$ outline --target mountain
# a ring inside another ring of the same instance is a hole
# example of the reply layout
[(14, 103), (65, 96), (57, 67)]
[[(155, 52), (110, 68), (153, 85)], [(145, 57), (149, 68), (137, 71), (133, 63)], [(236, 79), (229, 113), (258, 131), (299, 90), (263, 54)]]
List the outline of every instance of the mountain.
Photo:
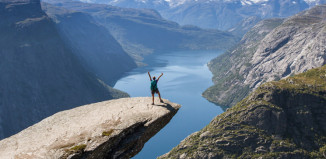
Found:
[(159, 158), (205, 158), (209, 159), (218, 158), (278, 158), (282, 159), (291, 158), (305, 159), (326, 158), (326, 79), (326, 65), (322, 67), (310, 70), (304, 73), (278, 81), (269, 82), (262, 85), (255, 91), (236, 105), (212, 120), (210, 124), (201, 130), (189, 136), (168, 153)]
[(326, 34), (325, 28), (326, 24), (325, 20), (326, 16), (326, 5), (320, 5), (289, 18), (282, 22), (278, 20), (269, 20), (261, 22), (245, 35), (240, 45), (231, 50), (225, 54), (212, 60), (209, 64), (210, 69), (214, 75), (213, 80), (215, 85), (205, 91), (203, 95), (211, 101), (226, 106), (231, 106), (241, 100), (250, 92), (266, 81), (278, 80), (292, 75), (298, 73), (304, 72), (309, 69), (319, 67), (326, 64)]
[(163, 17), (173, 21), (175, 21), (182, 25), (195, 25), (204, 28), (213, 28), (223, 30), (227, 30), (233, 28), (241, 21), (249, 17), (255, 16), (263, 19), (267, 18), (284, 17), (291, 16), (310, 7), (320, 4), (326, 3), (325, 0), (249, 0), (127, 0), (79, 0), (82, 1), (92, 3), (104, 3), (122, 7), (135, 8), (149, 8), (157, 10), (161, 13)]
[(178, 111), (181, 106), (166, 100), (162, 103), (154, 106), (150, 105), (151, 97), (139, 97), (137, 98), (126, 98), (101, 102), (82, 106), (69, 110), (63, 111), (55, 114), (28, 128), (15, 135), (0, 141), (0, 159), (25, 158), (31, 158), (35, 159), (44, 158), (72, 158), (76, 159), (85, 158), (94, 158), (98, 159), (111, 158), (130, 158), (135, 155), (141, 150), (145, 143), (168, 123)]
[(99, 80), (83, 66), (80, 61), (69, 48), (62, 39), (57, 30), (55, 23), (41, 10), (40, 0), (1, 0), (0, 5), (0, 66), (0, 138), (5, 138), (18, 132), (48, 116), (60, 111), (72, 108), (76, 106), (97, 102), (114, 98), (123, 97), (128, 95), (113, 89)]
[(261, 18), (254, 16), (246, 18), (245, 18), (240, 22), (237, 24), (232, 28), (227, 31), (231, 32), (234, 36), (235, 35), (241, 38), (253, 27), (259, 22), (262, 20)]
[(244, 85), (243, 84), (244, 77), (243, 73), (250, 71), (250, 62), (262, 39), (275, 28), (283, 23), (284, 19), (266, 19), (268, 20), (263, 20), (256, 25), (248, 32), (244, 36), (240, 42), (237, 46), (229, 50), (222, 55), (212, 60), (208, 64), (210, 70), (213, 74), (213, 79), (214, 85), (206, 90), (202, 95), (208, 100), (223, 106), (226, 110), (227, 106), (234, 105), (245, 97), (249, 91), (249, 87)]
[(100, 4), (90, 4), (73, 1), (62, 0), (58, 1), (52, 0), (45, 1), (57, 6), (63, 7), (69, 10), (81, 11), (92, 15), (97, 22), (107, 28), (114, 37), (120, 43), (124, 50), (134, 57), (134, 58), (139, 60), (145, 55), (154, 52), (158, 52), (170, 50), (209, 50), (213, 50), (230, 48), (232, 46), (238, 41), (238, 38), (229, 33), (216, 30), (207, 30), (192, 26), (181, 26), (174, 22), (163, 19), (157, 11), (145, 9), (137, 9), (123, 8)]
[(97, 75), (99, 79), (103, 80), (107, 84), (113, 86), (118, 79), (126, 72), (136, 67), (134, 60), (123, 50), (121, 46), (113, 37), (107, 29), (99, 24), (89, 15), (85, 13), (67, 10), (61, 7), (56, 7), (46, 3), (43, 3), (42, 8), (51, 18), (55, 20), (58, 29), (61, 36), (70, 47), (75, 55), (81, 59), (87, 69), (89, 67), (89, 71)]

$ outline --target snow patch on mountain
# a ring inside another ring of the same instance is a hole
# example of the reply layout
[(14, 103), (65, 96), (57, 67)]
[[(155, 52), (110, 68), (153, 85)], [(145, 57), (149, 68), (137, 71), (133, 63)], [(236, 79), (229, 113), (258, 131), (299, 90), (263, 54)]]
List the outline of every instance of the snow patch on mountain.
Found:
[[(272, 0), (130, 0), (130, 2), (136, 2), (146, 4), (150, 3), (157, 4), (162, 4), (162, 5), (167, 3), (171, 8), (179, 6), (186, 4), (195, 3), (213, 3), (217, 2), (222, 3), (233, 3), (240, 2), (243, 6), (247, 5), (260, 4), (264, 5), (266, 1), (267, 2)], [(307, 4), (312, 5), (313, 5), (322, 4), (319, 2), (323, 0), (304, 0)], [(103, 3), (103, 1), (99, 0), (78, 0), (80, 1), (90, 3)], [(105, 2), (108, 4), (116, 4), (125, 0), (109, 0)], [(295, 4), (298, 2), (294, 1), (291, 3)]]
[(195, 1), (196, 2), (199, 0), (166, 0), (164, 1), (168, 3), (170, 7), (174, 7), (185, 4), (185, 3)]
[[(304, 0), (305, 2), (311, 6), (311, 5), (315, 5), (324, 4), (320, 2), (322, 1), (321, 0)], [(325, 4), (325, 1), (324, 2)]]

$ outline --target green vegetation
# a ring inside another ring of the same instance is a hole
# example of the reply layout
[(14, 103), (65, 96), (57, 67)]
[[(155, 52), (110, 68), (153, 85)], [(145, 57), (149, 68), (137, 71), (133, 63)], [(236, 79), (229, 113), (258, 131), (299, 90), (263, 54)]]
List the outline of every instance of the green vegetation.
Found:
[(102, 132), (102, 136), (108, 136), (113, 135), (111, 134), (115, 131), (112, 129), (108, 130), (110, 131), (106, 131)]
[(85, 150), (83, 149), (85, 149), (87, 145), (86, 144), (83, 144), (75, 146), (71, 148), (70, 147), (70, 151), (76, 152), (80, 152), (81, 150), (81, 152)]
[(65, 154), (60, 157), (60, 159), (67, 159), (70, 155), (75, 154), (79, 154), (83, 153), (85, 149), (87, 146), (86, 144), (79, 144), (81, 145), (77, 145), (68, 149), (65, 149)]
[(326, 145), (322, 146), (324, 147), (321, 147), (319, 151), (320, 151), (320, 152), (323, 156), (324, 157), (326, 158)]
[(299, 157), (306, 158), (326, 158), (326, 145), (325, 126), (321, 123), (325, 123), (326, 97), (326, 65), (319, 68), (313, 69), (308, 71), (279, 81), (269, 82), (262, 85), (247, 97), (222, 114), (213, 119), (211, 123), (203, 129), (187, 138), (163, 158), (180, 158), (181, 155), (192, 158), (207, 158), (207, 154), (215, 158), (295, 158)]
[(285, 89), (292, 92), (292, 93), (299, 94), (310, 94), (316, 96), (322, 97), (322, 98), (326, 99), (326, 97), (322, 94), (319, 93), (326, 90), (326, 65), (319, 68), (312, 69), (304, 73), (296, 75), (297, 76), (290, 77), (286, 79), (275, 82), (268, 83), (262, 86), (272, 87), (271, 86), (277, 87), (276, 88), (281, 90), (285, 90)]

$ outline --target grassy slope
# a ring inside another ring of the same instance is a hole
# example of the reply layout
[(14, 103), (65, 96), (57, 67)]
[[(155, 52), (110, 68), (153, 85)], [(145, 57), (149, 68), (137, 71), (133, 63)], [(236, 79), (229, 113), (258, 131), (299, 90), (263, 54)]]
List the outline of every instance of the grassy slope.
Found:
[(296, 75), (282, 80), (265, 83), (247, 97), (224, 113), (216, 117), (210, 124), (200, 131), (190, 136), (162, 158), (177, 158), (181, 156), (185, 156), (189, 158), (208, 157), (215, 157), (220, 158), (225, 157), (230, 158), (260, 158), (258, 157), (269, 158), (277, 157), (284, 158), (326, 158), (326, 126), (325, 122), (326, 110), (326, 64), (322, 67), (310, 70), (308, 72)]

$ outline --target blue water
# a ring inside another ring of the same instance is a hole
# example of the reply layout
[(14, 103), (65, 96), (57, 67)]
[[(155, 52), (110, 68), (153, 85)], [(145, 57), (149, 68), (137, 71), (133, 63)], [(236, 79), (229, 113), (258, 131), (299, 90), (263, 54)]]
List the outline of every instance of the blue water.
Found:
[(147, 56), (144, 61), (149, 66), (137, 68), (127, 73), (125, 77), (119, 80), (114, 87), (129, 93), (131, 97), (136, 97), (151, 96), (150, 91), (150, 82), (147, 73), (149, 70), (152, 76), (158, 77), (163, 71), (164, 75), (160, 79), (158, 83), (158, 87), (163, 98), (182, 105), (182, 107), (170, 122), (170, 123), (146, 143), (144, 147), (140, 153), (133, 158), (136, 159), (152, 159), (162, 155), (170, 151), (174, 147), (178, 145), (181, 141), (189, 135), (205, 127), (214, 117), (223, 112), (221, 108), (209, 102), (201, 96), (202, 92), (213, 84), (211, 80), (212, 79), (212, 75), (207, 66), (208, 62), (222, 53), (222, 51), (179, 51), (175, 52), (168, 52)]

